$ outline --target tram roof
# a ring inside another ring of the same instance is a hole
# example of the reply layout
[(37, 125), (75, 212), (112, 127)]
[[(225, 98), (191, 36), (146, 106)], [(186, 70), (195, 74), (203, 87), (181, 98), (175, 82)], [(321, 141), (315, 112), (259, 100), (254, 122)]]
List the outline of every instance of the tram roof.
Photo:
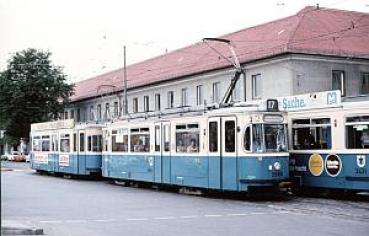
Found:
[[(369, 23), (369, 14), (365, 13), (323, 8), (318, 8), (309, 6), (301, 9), (297, 14), (274, 21), (221, 36), (221, 38), (230, 40), (234, 46), (238, 57), (241, 63), (245, 63), (288, 53), (299, 53), (369, 59), (369, 45), (364, 37), (368, 38), (367, 30)], [(220, 69), (230, 68), (229, 63), (220, 57), (202, 42), (194, 44), (157, 57), (134, 64), (127, 67), (128, 89), (144, 86)], [(100, 95), (123, 90), (123, 67), (113, 71), (85, 80), (76, 83), (75, 92), (71, 99), (75, 101), (91, 98)], [(231, 56), (227, 47), (220, 44), (214, 44), (223, 55)], [(115, 89), (107, 89), (98, 93), (99, 89), (105, 86), (111, 87)]]

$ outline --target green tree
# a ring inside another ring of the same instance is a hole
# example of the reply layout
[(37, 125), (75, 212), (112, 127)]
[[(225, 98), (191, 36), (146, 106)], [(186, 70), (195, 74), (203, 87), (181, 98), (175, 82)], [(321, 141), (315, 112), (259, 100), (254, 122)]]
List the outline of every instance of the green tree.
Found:
[(8, 140), (18, 140), (22, 137), (29, 137), (30, 123), (42, 122), (56, 118), (63, 110), (69, 101), (69, 97), (73, 94), (74, 85), (66, 83), (66, 76), (63, 72), (61, 67), (53, 65), (50, 59), (52, 53), (34, 49), (27, 49), (15, 53), (9, 61), (6, 69), (0, 73), (0, 128), (6, 130), (5, 135)]

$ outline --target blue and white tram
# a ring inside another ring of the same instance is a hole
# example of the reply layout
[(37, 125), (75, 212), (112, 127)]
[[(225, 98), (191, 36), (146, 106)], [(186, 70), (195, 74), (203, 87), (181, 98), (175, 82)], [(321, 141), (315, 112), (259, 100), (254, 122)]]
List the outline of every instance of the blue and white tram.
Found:
[(104, 130), (105, 149), (103, 153), (102, 175), (109, 178), (151, 182), (172, 185), (231, 191), (247, 191), (254, 187), (273, 187), (289, 178), (288, 162), (286, 117), (284, 113), (276, 112), (260, 112), (257, 107), (230, 107), (195, 115), (190, 113), (175, 117), (140, 119), (125, 120), (110, 124)]
[(31, 129), (32, 148), (31, 161), (31, 167), (36, 170), (39, 171), (77, 175), (84, 175), (97, 174), (101, 173), (102, 143), (102, 125), (96, 124), (79, 124), (75, 125), (73, 119), (67, 120), (32, 124)]
[(302, 187), (337, 189), (356, 191), (369, 191), (369, 101), (363, 102), (342, 102), (341, 106), (333, 108), (313, 109), (297, 112), (289, 112), (289, 119), (291, 148), (290, 153), (292, 175)]

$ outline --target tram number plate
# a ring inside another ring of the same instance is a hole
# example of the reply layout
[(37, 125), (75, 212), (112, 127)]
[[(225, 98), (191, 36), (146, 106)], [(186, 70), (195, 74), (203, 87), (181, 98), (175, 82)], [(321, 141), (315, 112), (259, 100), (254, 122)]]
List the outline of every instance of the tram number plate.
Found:
[(356, 169), (355, 173), (358, 174), (367, 174), (367, 169), (365, 168), (356, 168)]
[(278, 105), (278, 100), (276, 99), (267, 99), (267, 111), (270, 112), (277, 112), (279, 110)]
[(279, 171), (277, 171), (279, 172), (275, 171), (273, 172), (272, 173), (272, 177), (282, 177), (283, 176), (283, 172)]

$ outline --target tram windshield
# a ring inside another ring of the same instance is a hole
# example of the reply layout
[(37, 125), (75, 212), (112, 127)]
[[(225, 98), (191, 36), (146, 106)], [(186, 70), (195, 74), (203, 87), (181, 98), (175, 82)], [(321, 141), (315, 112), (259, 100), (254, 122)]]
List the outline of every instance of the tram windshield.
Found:
[(287, 142), (286, 125), (282, 124), (252, 124), (252, 150), (255, 152), (283, 152), (287, 151)]

